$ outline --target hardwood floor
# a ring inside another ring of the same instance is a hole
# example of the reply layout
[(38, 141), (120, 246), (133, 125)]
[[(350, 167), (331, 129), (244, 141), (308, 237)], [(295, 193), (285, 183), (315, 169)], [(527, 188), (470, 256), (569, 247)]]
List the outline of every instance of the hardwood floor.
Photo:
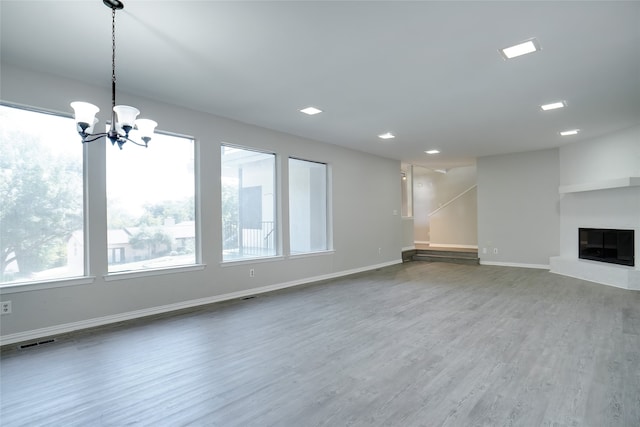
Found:
[(530, 269), (414, 262), (313, 285), (87, 331), (58, 337), (56, 342), (18, 351), (14, 346), (1, 349), (1, 426), (467, 426), (640, 426), (640, 294)]

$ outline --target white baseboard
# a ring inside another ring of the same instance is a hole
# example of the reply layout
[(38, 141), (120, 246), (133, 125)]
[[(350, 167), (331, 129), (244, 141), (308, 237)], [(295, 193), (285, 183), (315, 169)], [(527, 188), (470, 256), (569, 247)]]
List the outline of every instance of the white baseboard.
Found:
[(0, 345), (4, 345), (53, 336), (84, 329), (145, 317), (213, 303), (220, 302), (297, 286), (314, 282), (346, 276), (357, 273), (369, 271), (402, 263), (401, 259), (392, 261), (329, 274), (306, 278), (288, 282), (219, 295), (165, 305), (123, 313), (47, 327), (38, 329), (0, 336)]
[(632, 290), (640, 290), (640, 271), (631, 267), (594, 261), (557, 256), (550, 258), (551, 272), (557, 274), (575, 278), (618, 288)]
[(509, 262), (499, 262), (485, 261), (481, 260), (480, 263), (481, 265), (496, 266), (514, 267), (523, 268), (527, 268), (542, 269), (549, 270), (551, 265), (537, 264), (513, 263)]
[(605, 281), (598, 281), (590, 280), (578, 274), (572, 274), (562, 273), (552, 270), (550, 270), (551, 273), (559, 275), (593, 283), (600, 285), (608, 286), (628, 290), (634, 290), (627, 287), (618, 283)]

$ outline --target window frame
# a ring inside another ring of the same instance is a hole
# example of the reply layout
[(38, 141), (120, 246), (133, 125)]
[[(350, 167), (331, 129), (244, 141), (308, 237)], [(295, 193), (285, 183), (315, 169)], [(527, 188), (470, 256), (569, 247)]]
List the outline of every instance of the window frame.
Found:
[[(193, 136), (167, 131), (159, 130), (157, 128), (153, 134), (190, 140), (193, 147), (193, 180), (194, 216), (194, 261), (190, 264), (180, 264), (144, 269), (116, 271), (109, 271), (110, 265), (109, 259), (110, 253), (108, 237), (105, 240), (105, 260), (106, 273), (102, 276), (105, 281), (113, 281), (183, 272), (203, 270), (206, 266), (202, 260), (201, 222), (200, 207), (201, 203), (200, 198), (201, 194), (200, 189), (200, 144), (198, 139)], [(108, 231), (108, 195), (107, 188), (105, 185), (105, 226)], [(106, 150), (113, 148), (105, 139), (105, 183), (108, 179), (108, 171)], [(140, 147), (133, 147), (129, 146), (128, 148), (136, 149)], [(110, 126), (110, 120), (105, 124)], [(152, 138), (150, 145), (154, 142)]]
[[(13, 293), (81, 285), (90, 284), (95, 281), (95, 277), (90, 270), (89, 227), (89, 212), (88, 195), (89, 191), (88, 172), (88, 151), (78, 135), (74, 135), (81, 146), (82, 152), (82, 172), (81, 176), (82, 188), (82, 198), (81, 202), (82, 210), (82, 235), (83, 246), (82, 255), (83, 259), (82, 264), (82, 273), (79, 275), (73, 275), (61, 277), (41, 278), (34, 280), (24, 280), (4, 283), (0, 283), (0, 290), (2, 294), (9, 294)], [(72, 114), (53, 110), (0, 100), (0, 106), (29, 112), (62, 118), (70, 120), (71, 130), (75, 124)]]
[[(83, 143), (74, 131), (74, 138), (77, 137), (78, 149), (83, 151), (81, 156), (82, 162), (82, 221), (83, 243), (82, 254), (83, 258), (82, 269), (82, 275), (46, 278), (0, 283), (0, 294), (9, 294), (50, 289), (94, 284), (99, 272), (96, 267), (105, 271), (101, 276), (104, 281), (114, 281), (140, 277), (161, 275), (202, 270), (207, 266), (202, 261), (200, 162), (200, 141), (193, 136), (165, 131), (155, 131), (159, 134), (190, 139), (193, 145), (193, 157), (195, 244), (194, 252), (195, 258), (194, 264), (186, 264), (150, 269), (108, 273), (108, 259), (91, 262), (93, 251), (100, 255), (102, 251), (96, 245), (107, 244), (107, 240), (92, 235), (90, 223), (95, 222), (96, 215), (91, 215), (91, 211), (106, 209), (106, 189), (101, 183), (106, 182), (106, 167), (103, 176), (90, 176), (89, 169), (100, 170), (90, 166), (91, 162), (106, 162), (106, 149), (101, 144), (112, 148), (104, 138), (91, 143)], [(68, 119), (71, 126), (75, 125), (72, 114), (0, 100), (0, 106), (41, 114)], [(104, 193), (105, 203), (102, 208), (91, 201), (94, 192), (101, 189)], [(97, 214), (98, 221), (103, 222), (106, 230), (107, 224), (106, 210), (103, 215)], [(108, 257), (108, 247), (104, 246), (104, 254)]]
[[(220, 265), (223, 267), (246, 263), (258, 263), (276, 261), (285, 259), (283, 253), (282, 222), (282, 215), (281, 200), (282, 194), (281, 169), (281, 156), (275, 150), (253, 147), (223, 141), (219, 143), (220, 164), (220, 182), (219, 186), (220, 196), (219, 200), (220, 204), (220, 211), (219, 209), (220, 220), (219, 224), (221, 238), (218, 247), (220, 251)], [(222, 151), (223, 147), (273, 156), (273, 189), (275, 193), (273, 197), (274, 235), (274, 254), (261, 256), (246, 256), (235, 258), (225, 259), (224, 250), (224, 225), (222, 207), (223, 203), (222, 199), (223, 195), (223, 158)]]

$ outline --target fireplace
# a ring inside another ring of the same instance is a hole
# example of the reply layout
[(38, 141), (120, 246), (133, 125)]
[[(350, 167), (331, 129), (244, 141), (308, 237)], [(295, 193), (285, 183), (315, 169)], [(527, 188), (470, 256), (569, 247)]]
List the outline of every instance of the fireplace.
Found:
[(584, 228), (579, 228), (579, 258), (584, 259), (629, 266), (635, 266), (634, 257), (634, 230), (608, 229)]

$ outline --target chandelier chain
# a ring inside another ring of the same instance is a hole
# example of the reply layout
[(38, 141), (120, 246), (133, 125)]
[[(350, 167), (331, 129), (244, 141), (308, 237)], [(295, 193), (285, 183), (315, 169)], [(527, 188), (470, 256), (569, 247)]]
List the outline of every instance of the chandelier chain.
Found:
[(116, 47), (115, 40), (115, 21), (116, 9), (112, 7), (112, 107), (116, 106), (115, 105), (115, 88), (116, 84), (115, 63), (115, 51)]

